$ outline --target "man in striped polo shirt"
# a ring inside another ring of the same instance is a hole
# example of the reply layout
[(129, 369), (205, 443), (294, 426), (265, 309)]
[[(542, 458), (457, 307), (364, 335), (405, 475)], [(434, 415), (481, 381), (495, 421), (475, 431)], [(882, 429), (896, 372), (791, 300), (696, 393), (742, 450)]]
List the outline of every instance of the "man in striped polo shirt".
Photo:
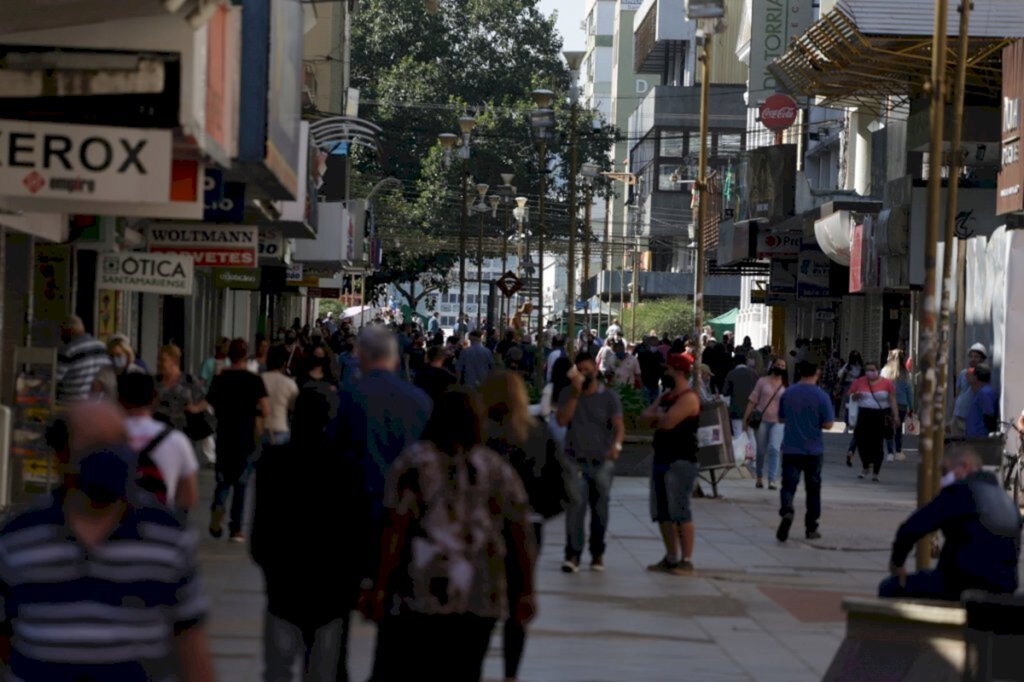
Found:
[(57, 400), (61, 403), (71, 402), (88, 397), (94, 380), (101, 369), (112, 365), (105, 343), (97, 340), (86, 332), (82, 318), (72, 314), (65, 322), (61, 330), (61, 338), (64, 344), (58, 353), (57, 376)]
[[(92, 680), (205, 682), (213, 679), (213, 667), (203, 623), (207, 608), (196, 574), (196, 536), (134, 485), (134, 453), (125, 445), (83, 445), (72, 429), (72, 474), (68, 484), (0, 527), (0, 633), (10, 641), (0, 651), (9, 651), (7, 680), (12, 682)], [(96, 420), (118, 420), (117, 411), (83, 403), (95, 426)]]

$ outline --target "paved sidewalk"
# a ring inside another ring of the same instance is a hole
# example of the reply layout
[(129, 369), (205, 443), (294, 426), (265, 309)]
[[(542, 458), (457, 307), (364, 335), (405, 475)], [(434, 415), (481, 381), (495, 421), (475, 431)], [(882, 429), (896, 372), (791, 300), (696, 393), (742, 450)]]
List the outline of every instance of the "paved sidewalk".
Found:
[[(906, 462), (884, 465), (881, 484), (856, 480), (857, 467), (845, 467), (845, 438), (829, 434), (824, 472), (822, 539), (812, 543), (802, 540), (803, 491), (799, 492), (793, 538), (783, 546), (774, 539), (779, 493), (754, 489), (751, 479), (728, 479), (719, 487), (724, 498), (695, 500), (697, 576), (681, 577), (647, 573), (644, 567), (662, 557), (661, 541), (648, 515), (648, 480), (641, 478), (619, 478), (614, 482), (611, 532), (605, 573), (562, 574), (559, 570), (565, 533), (561, 518), (547, 526), (539, 569), (539, 616), (532, 626), (520, 679), (533, 681), (720, 680), (808, 681), (821, 679), (842, 639), (845, 627), (839, 605), (843, 595), (872, 594), (887, 568), (889, 547), (895, 528), (913, 508), (917, 453), (909, 449)], [(259, 680), (263, 602), (261, 576), (249, 559), (246, 547), (206, 538), (199, 549), (212, 605), (211, 633), (221, 681)], [(350, 670), (355, 681), (365, 680), (372, 661), (374, 628), (357, 620), (351, 642)], [(500, 636), (495, 635), (486, 668), (487, 680), (501, 680)], [(212, 476), (204, 471), (203, 492), (209, 496)], [(196, 519), (204, 528), (208, 517), (201, 512)], [(327, 528), (323, 542), (331, 542)]]

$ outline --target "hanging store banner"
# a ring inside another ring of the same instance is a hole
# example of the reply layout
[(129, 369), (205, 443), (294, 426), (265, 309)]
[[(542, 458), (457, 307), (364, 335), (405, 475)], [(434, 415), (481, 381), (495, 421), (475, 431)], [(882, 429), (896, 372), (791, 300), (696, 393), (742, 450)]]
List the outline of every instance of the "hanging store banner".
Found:
[(797, 284), (797, 294), (799, 298), (830, 298), (831, 260), (814, 241), (803, 242), (800, 248)]
[(1024, 211), (1024, 161), (1021, 157), (1021, 102), (1024, 97), (1024, 41), (1018, 41), (1003, 49), (1002, 58), (1003, 71), (1002, 92), (1001, 139), (1002, 143), (1001, 165), (997, 185), (996, 214), (1000, 215)]
[(212, 267), (253, 268), (257, 267), (258, 251), (258, 230), (255, 226), (190, 224), (177, 224), (163, 223), (150, 225), (147, 229), (149, 251), (155, 253), (175, 253), (193, 256), (196, 266)]
[(798, 261), (776, 259), (771, 262), (771, 271), (766, 302), (769, 306), (786, 304), (794, 302), (797, 293)]
[(785, 232), (773, 233), (763, 230), (759, 230), (757, 240), (756, 258), (777, 258), (794, 259), (799, 257), (803, 237), (802, 232)]
[(161, 253), (126, 252), (120, 253), (101, 254), (97, 273), (96, 287), (100, 290), (123, 291), (185, 296), (192, 295), (194, 272), (193, 260), (188, 256)]
[(813, 0), (752, 0), (751, 11), (751, 35), (749, 61), (748, 104), (749, 108), (757, 108), (779, 89), (776, 79), (768, 70), (768, 66), (787, 51), (793, 41), (807, 31), (812, 22), (814, 13)]
[(13, 120), (0, 120), (0, 196), (19, 198), (58, 200), (77, 199), (100, 202), (164, 203), (171, 199), (172, 133), (168, 130), (60, 124)]

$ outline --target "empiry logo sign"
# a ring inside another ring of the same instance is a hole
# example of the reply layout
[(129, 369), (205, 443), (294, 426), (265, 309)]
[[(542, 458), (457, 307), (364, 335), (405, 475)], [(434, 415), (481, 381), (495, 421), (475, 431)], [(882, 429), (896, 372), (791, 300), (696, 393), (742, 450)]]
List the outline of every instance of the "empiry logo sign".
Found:
[(33, 171), (26, 176), (23, 181), (23, 185), (33, 194), (38, 193), (46, 184), (46, 182), (38, 172)]

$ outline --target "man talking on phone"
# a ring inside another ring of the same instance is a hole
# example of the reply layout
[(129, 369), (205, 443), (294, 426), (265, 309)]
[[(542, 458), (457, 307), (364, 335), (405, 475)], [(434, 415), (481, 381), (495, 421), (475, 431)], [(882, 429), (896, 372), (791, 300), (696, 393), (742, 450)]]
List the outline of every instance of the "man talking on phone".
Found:
[(577, 573), (580, 566), (584, 542), (584, 527), (588, 503), (591, 511), (590, 536), (591, 570), (599, 572), (604, 570), (605, 537), (609, 519), (610, 491), (616, 462), (619, 458), (625, 433), (622, 405), (617, 393), (604, 385), (598, 378), (598, 367), (591, 353), (581, 352), (576, 355), (575, 366), (570, 372), (571, 385), (562, 390), (558, 398), (557, 421), (560, 426), (567, 427), (565, 447), (567, 457), (574, 465), (580, 493), (566, 514), (567, 541), (562, 572)]

